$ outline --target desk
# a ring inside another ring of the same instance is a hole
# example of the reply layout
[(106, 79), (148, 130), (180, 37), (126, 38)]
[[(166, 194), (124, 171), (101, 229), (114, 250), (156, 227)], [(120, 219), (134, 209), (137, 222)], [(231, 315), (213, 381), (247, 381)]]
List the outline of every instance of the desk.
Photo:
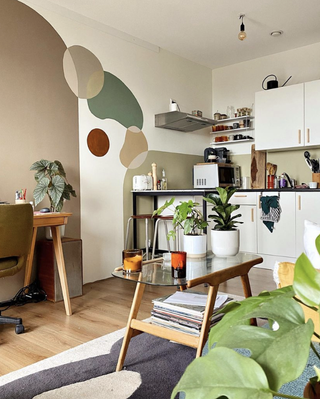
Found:
[[(192, 259), (187, 260), (187, 279), (173, 279), (171, 276), (171, 269), (163, 269), (161, 260), (155, 259), (144, 263), (140, 273), (123, 274), (122, 270), (113, 272), (112, 276), (136, 283), (136, 288), (131, 308), (129, 315), (125, 334), (117, 365), (116, 372), (122, 369), (127, 351), (131, 338), (143, 332), (180, 343), (197, 349), (196, 357), (200, 356), (203, 348), (207, 340), (210, 326), (210, 318), (213, 312), (214, 305), (220, 284), (235, 277), (240, 277), (242, 284), (245, 298), (252, 296), (248, 273), (253, 266), (263, 262), (262, 258), (255, 254), (241, 253), (231, 257), (218, 258), (211, 253), (207, 255), (203, 265), (196, 267), (192, 267), (191, 263), (196, 261)], [(204, 314), (202, 328), (199, 337), (158, 326), (137, 319), (138, 314), (144, 291), (146, 284), (164, 286), (174, 286), (179, 289), (191, 288), (201, 284), (209, 284), (208, 295)], [(191, 266), (189, 267), (188, 260)]]
[(66, 225), (68, 221), (68, 217), (72, 215), (72, 213), (39, 213), (35, 212), (33, 220), (33, 233), (30, 251), (26, 266), (24, 283), (24, 287), (30, 284), (34, 253), (38, 227), (51, 227), (54, 248), (58, 270), (62, 291), (66, 312), (67, 315), (72, 315), (70, 299), (67, 281), (64, 259), (59, 226)]

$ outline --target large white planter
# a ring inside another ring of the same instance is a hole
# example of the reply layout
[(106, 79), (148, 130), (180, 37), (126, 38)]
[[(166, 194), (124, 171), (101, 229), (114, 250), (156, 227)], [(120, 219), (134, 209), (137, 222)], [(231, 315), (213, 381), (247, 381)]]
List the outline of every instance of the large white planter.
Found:
[(190, 257), (205, 257), (206, 255), (206, 234), (201, 234), (203, 235), (184, 235), (183, 238), (183, 247), (185, 252), (187, 252), (187, 256)]
[[(51, 227), (46, 227), (45, 230), (46, 239), (49, 240), (53, 240), (52, 234)], [(61, 225), (63, 226), (59, 226), (60, 231), (60, 235), (62, 239), (65, 235), (65, 229), (66, 225)]]
[(228, 256), (232, 256), (236, 255), (239, 251), (239, 230), (237, 229), (235, 230), (227, 231), (211, 230), (211, 245), (212, 251), (216, 256), (221, 257)]

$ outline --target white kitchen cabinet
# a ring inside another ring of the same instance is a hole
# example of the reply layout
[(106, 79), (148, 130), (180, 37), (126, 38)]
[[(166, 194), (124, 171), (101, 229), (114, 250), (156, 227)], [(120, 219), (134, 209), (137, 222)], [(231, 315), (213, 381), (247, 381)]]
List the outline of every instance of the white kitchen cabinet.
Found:
[(295, 256), (299, 257), (304, 250), (303, 235), (304, 237), (304, 221), (307, 220), (315, 223), (320, 224), (319, 198), (320, 193), (314, 192), (302, 192), (300, 193), (296, 193), (296, 235)]
[(320, 101), (320, 80), (314, 81), (305, 83), (305, 146), (309, 146), (320, 145), (320, 121), (319, 117)]
[(234, 214), (240, 213), (242, 216), (238, 220), (243, 222), (243, 224), (236, 225), (240, 232), (240, 252), (246, 252), (257, 253), (257, 240), (256, 199), (256, 192), (237, 192), (232, 196), (230, 201), (232, 204), (236, 204), (241, 205), (237, 213), (237, 210)]
[[(272, 255), (279, 256), (279, 261), (281, 261), (283, 257), (295, 257), (295, 244), (296, 240), (295, 227), (295, 192), (280, 192), (280, 205), (282, 210), (279, 222), (274, 224), (274, 229), (272, 234), (260, 218), (261, 212), (260, 197), (260, 193), (257, 194), (258, 221), (257, 223), (258, 237), (258, 253), (262, 255)], [(273, 196), (277, 196), (279, 192), (262, 192), (263, 195)]]
[(268, 90), (256, 93), (255, 98), (255, 146), (256, 150), (267, 150), (300, 147), (304, 145), (304, 141), (303, 137), (304, 131), (304, 83), (295, 85)]

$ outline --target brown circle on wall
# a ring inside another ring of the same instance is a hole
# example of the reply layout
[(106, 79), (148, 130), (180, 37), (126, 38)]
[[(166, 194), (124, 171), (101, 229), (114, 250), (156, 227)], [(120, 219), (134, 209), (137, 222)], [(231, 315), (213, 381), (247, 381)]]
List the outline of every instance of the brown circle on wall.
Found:
[(87, 143), (88, 147), (92, 154), (98, 157), (102, 157), (102, 156), (106, 155), (109, 149), (110, 145), (109, 139), (107, 135), (103, 130), (97, 128), (92, 130), (91, 131), (87, 138)]

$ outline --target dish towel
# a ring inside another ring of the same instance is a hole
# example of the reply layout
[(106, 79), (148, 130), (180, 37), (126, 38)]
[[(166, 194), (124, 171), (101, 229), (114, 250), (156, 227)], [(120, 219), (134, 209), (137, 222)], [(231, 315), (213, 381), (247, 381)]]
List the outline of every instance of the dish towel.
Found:
[(260, 200), (261, 204), (261, 214), (260, 218), (266, 226), (270, 231), (272, 233), (274, 229), (274, 224), (275, 222), (279, 222), (281, 213), (281, 209), (279, 201), (279, 196), (261, 196)]

